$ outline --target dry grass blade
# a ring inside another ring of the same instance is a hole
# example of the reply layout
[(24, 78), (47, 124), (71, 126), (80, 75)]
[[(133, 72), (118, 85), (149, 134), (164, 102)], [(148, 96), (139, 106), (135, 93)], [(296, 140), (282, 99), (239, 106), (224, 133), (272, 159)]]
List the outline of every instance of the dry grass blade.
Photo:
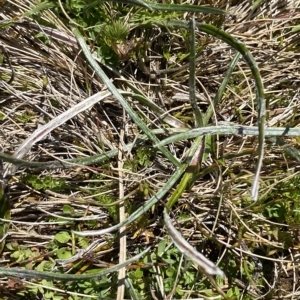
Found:
[(221, 270), (214, 264), (206, 258), (200, 253), (195, 250), (187, 241), (185, 241), (178, 231), (175, 228), (172, 224), (169, 216), (167, 212), (164, 212), (164, 218), (167, 230), (174, 243), (178, 248), (181, 252), (183, 254), (190, 259), (197, 263), (202, 270), (207, 274), (211, 275), (215, 275), (224, 276), (224, 274), (222, 270)]
[[(17, 158), (22, 158), (29, 152), (33, 145), (45, 137), (56, 128), (60, 126), (78, 114), (84, 111), (87, 111), (90, 107), (106, 98), (112, 94), (107, 91), (103, 91), (105, 92), (100, 92), (90, 97), (75, 105), (55, 118), (54, 118), (49, 122), (43, 126), (34, 131), (19, 147), (14, 153), (13, 156)], [(4, 177), (8, 176), (12, 176), (16, 170), (16, 166), (11, 169), (6, 169), (4, 172)]]
[[(121, 128), (120, 137), (120, 141), (118, 158), (119, 180), (119, 198), (122, 199), (125, 197), (124, 190), (124, 182), (123, 180), (124, 176), (123, 172), (124, 164), (124, 160), (122, 151), (121, 151), (125, 133), (124, 128)], [(120, 234), (120, 246), (119, 259), (119, 263), (122, 263), (126, 261), (127, 243), (126, 228), (125, 226), (120, 228), (119, 232)], [(125, 267), (119, 270), (118, 279), (118, 287), (117, 300), (124, 300), (125, 290), (126, 271)], [(119, 205), (119, 221), (122, 222), (125, 220), (125, 213), (126, 215), (124, 200)], [(124, 115), (124, 125), (125, 123), (125, 113)]]

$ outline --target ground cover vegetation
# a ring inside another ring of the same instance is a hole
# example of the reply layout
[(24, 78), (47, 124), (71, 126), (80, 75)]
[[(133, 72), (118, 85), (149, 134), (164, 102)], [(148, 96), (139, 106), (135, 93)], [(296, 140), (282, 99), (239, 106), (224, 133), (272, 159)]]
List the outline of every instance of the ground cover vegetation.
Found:
[[(0, 143), (1, 147), (0, 242), (1, 257), (0, 274), (0, 299), (263, 299), (298, 299), (300, 198), (299, 147), (299, 18), (300, 1), (226, 0), (152, 2), (139, 0), (107, 1), (73, 0), (21, 1), (1, 0), (0, 21)], [(206, 263), (201, 255), (195, 256), (190, 246), (211, 261)]]

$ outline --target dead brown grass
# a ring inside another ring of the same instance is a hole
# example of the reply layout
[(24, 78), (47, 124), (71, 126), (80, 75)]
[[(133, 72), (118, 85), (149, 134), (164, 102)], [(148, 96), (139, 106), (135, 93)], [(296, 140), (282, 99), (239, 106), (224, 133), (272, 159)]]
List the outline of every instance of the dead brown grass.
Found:
[[(282, 195), (276, 194), (276, 187), (299, 175), (298, 161), (293, 157), (286, 156), (281, 146), (268, 142), (261, 177), (260, 202), (249, 208), (249, 189), (255, 167), (257, 138), (228, 136), (214, 139), (215, 150), (202, 165), (199, 178), (180, 200), (174, 213), (179, 215), (190, 213), (190, 218), (179, 222), (182, 233), (192, 244), (214, 261), (219, 260), (224, 267), (233, 261), (242, 268), (244, 263), (263, 267), (253, 272), (257, 286), (242, 273), (229, 279), (222, 288), (225, 293), (231, 287), (236, 286), (254, 299), (297, 299), (299, 293), (298, 266), (298, 251), (299, 247), (298, 224), (284, 222), (280, 224), (262, 214), (263, 210), (268, 204), (282, 201)], [(50, 13), (45, 11), (42, 18), (52, 21), (60, 32), (69, 37), (66, 41), (58, 41), (45, 32), (40, 39), (37, 35), (37, 29), (19, 23), (0, 30), (0, 42), (7, 51), (11, 64), (5, 55), (0, 70), (0, 109), (3, 116), (0, 125), (0, 142), (3, 152), (12, 154), (23, 141), (38, 127), (88, 96), (104, 88), (81, 56), (71, 32)], [(57, 232), (71, 229), (86, 230), (85, 220), (96, 220), (95, 229), (113, 225), (119, 217), (112, 218), (112, 212), (97, 202), (91, 193), (107, 194), (119, 199), (119, 178), (117, 157), (103, 164), (86, 167), (80, 166), (69, 170), (57, 169), (40, 172), (20, 169), (9, 181), (11, 209), (11, 224), (5, 243), (16, 243), (38, 253), (37, 261), (51, 256), (46, 247), (53, 239)], [(299, 68), (298, 33), (291, 30), (299, 20), (300, 1), (266, 1), (257, 9), (251, 9), (250, 1), (221, 1), (206, 2), (230, 12), (225, 20), (204, 16), (197, 20), (215, 23), (222, 21), (222, 28), (245, 43), (256, 60), (262, 76), (268, 101), (268, 125), (296, 127), (299, 122)], [(123, 141), (133, 141), (138, 135), (137, 130), (114, 99), (109, 99), (72, 119), (32, 148), (25, 160), (41, 161), (82, 157), (118, 148), (121, 130), (125, 128)], [(121, 65), (123, 74), (156, 103), (182, 120), (193, 114), (188, 102), (188, 69), (151, 76), (132, 60), (125, 66)], [(197, 32), (199, 56), (209, 49), (203, 59), (197, 62), (197, 95), (201, 109), (205, 111), (217, 91), (234, 53), (230, 46)], [(210, 123), (229, 122), (246, 125), (255, 125), (257, 120), (253, 81), (246, 65), (241, 59), (226, 92)], [(149, 184), (152, 195), (161, 188), (175, 169), (158, 154), (149, 167), (138, 167), (133, 171), (123, 170), (123, 186), (125, 195), (136, 189), (141, 182)], [(146, 217), (148, 223), (141, 220), (127, 230), (129, 252), (134, 250), (137, 243), (141, 245), (149, 243), (155, 248), (159, 240), (164, 234), (161, 222), (161, 207), (157, 206)], [(162, 69), (179, 67), (185, 64), (177, 59), (179, 52), (186, 50), (187, 45), (178, 44), (178, 36), (170, 35), (168, 43), (175, 62), (171, 64), (162, 57), (162, 43), (166, 43), (165, 38), (157, 38), (148, 50), (149, 60), (146, 65), (152, 73)], [(36, 190), (24, 182), (22, 176), (27, 173), (64, 179), (67, 187), (61, 192), (54, 193), (48, 190)], [(95, 237), (101, 246), (93, 256), (96, 260), (117, 261), (118, 244), (110, 237)], [(18, 5), (8, 0), (0, 14), (1, 21), (15, 18), (29, 6), (30, 1)], [(57, 216), (63, 216), (63, 210), (68, 205), (81, 220), (66, 225), (51, 223)], [(163, 125), (157, 116), (147, 108), (133, 102), (133, 106), (148, 118), (152, 128), (159, 128)], [(128, 214), (147, 199), (148, 194), (134, 193), (126, 209)], [(2, 277), (0, 284), (5, 289), (11, 284), (11, 299), (19, 299), (16, 295), (20, 283)], [(13, 263), (10, 257), (12, 251), (5, 248), (2, 255), (2, 264), (6, 266), (23, 266), (28, 260)], [(190, 145), (188, 141), (172, 145), (171, 149), (180, 159)], [(298, 147), (298, 139), (285, 139), (285, 143)], [(124, 160), (131, 160), (135, 154), (133, 150), (124, 154)], [(185, 294), (191, 298), (201, 295), (196, 291)], [(80, 247), (69, 244), (70, 249), (76, 252)], [(126, 89), (126, 85), (120, 80), (117, 87)], [(10, 81), (13, 66), (14, 78)], [(190, 120), (186, 125), (194, 126)]]

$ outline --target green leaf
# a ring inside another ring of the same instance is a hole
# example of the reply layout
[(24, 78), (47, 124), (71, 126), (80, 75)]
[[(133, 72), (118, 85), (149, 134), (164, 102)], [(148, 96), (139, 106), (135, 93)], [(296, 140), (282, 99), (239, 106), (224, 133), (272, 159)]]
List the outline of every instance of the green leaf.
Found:
[(40, 177), (39, 177), (35, 175), (25, 175), (27, 176), (22, 176), (22, 181), (30, 185), (37, 190), (48, 189), (56, 190), (63, 189), (65, 185), (65, 180), (61, 178), (54, 178), (50, 176)]
[(46, 288), (46, 290), (43, 296), (44, 296), (45, 299), (52, 299), (54, 294), (53, 291), (47, 290)]
[(174, 277), (177, 271), (174, 267), (170, 267), (166, 269), (166, 275), (169, 277)]
[(41, 283), (43, 283), (41, 284), (47, 287), (53, 287), (53, 282), (52, 281), (48, 281), (44, 279), (43, 279)]
[(157, 255), (160, 256), (162, 255), (166, 247), (167, 242), (165, 241), (167, 240), (161, 240), (158, 245), (157, 250)]
[(111, 43), (117, 43), (126, 40), (129, 34), (130, 30), (129, 26), (125, 24), (126, 23), (119, 21), (115, 21), (117, 22), (112, 22), (112, 23), (106, 26), (104, 30), (105, 40), (109, 46), (113, 44)]
[(144, 277), (144, 274), (142, 270), (140, 269), (142, 268), (140, 268), (136, 269), (133, 273), (132, 271), (131, 278), (135, 280), (136, 280), (140, 279)]
[(60, 248), (57, 252), (56, 254), (59, 259), (67, 259), (71, 257), (72, 257), (72, 255), (71, 250), (70, 252), (67, 248), (63, 247), (64, 248)]
[(37, 4), (39, 5), (33, 4), (35, 5), (30, 5), (30, 10), (26, 11), (26, 14), (25, 12), (24, 17), (30, 17), (30, 16), (38, 14), (45, 10), (49, 9), (54, 7), (54, 4), (46, 1), (42, 3)]
[(232, 297), (233, 296), (233, 292), (232, 288), (228, 290), (227, 295), (228, 297)]
[(176, 288), (176, 293), (181, 296), (184, 294), (184, 291), (182, 291), (182, 288), (179, 284)]
[(15, 258), (19, 259), (20, 257), (23, 258), (23, 252), (21, 251), (17, 251), (13, 252), (10, 256), (11, 258)]
[(174, 279), (170, 277), (169, 278), (165, 278), (164, 281), (164, 286), (166, 291), (168, 292), (172, 290), (174, 286)]
[(35, 269), (35, 270), (40, 271), (51, 271), (54, 266), (54, 263), (49, 261), (45, 261), (45, 260), (41, 262)]
[(292, 29), (293, 34), (294, 33), (300, 31), (300, 25), (296, 25), (298, 26), (294, 26)]
[(13, 251), (17, 250), (19, 246), (18, 243), (14, 242), (6, 244), (6, 248)]
[(86, 248), (89, 244), (89, 240), (87, 238), (79, 236), (78, 239), (78, 245), (82, 248)]
[(176, 263), (176, 260), (169, 258), (163, 258), (164, 262), (169, 263), (167, 264), (172, 264)]
[(62, 300), (65, 298), (63, 296), (53, 295), (52, 298), (52, 300)]
[(185, 281), (185, 284), (189, 284), (193, 282), (195, 279), (195, 274), (191, 272), (187, 271), (185, 273), (184, 271), (183, 277)]
[(67, 232), (60, 232), (56, 234), (55, 237), (56, 240), (61, 243), (67, 243), (71, 238), (70, 234)]
[(63, 208), (63, 213), (66, 214), (72, 214), (74, 212), (74, 208), (72, 206), (68, 205), (64, 205)]

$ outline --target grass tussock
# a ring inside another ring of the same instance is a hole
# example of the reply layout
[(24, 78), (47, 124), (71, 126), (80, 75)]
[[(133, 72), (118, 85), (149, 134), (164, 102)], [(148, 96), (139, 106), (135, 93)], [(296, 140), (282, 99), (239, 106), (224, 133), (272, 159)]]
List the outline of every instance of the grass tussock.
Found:
[[(1, 197), (1, 267), (22, 269), (57, 274), (78, 274), (79, 281), (67, 282), (35, 275), (29, 278), (8, 276), (0, 277), (0, 299), (148, 299), (295, 299), (299, 296), (298, 267), (300, 204), (299, 137), (266, 137), (258, 201), (253, 202), (250, 193), (258, 157), (257, 151), (259, 139), (255, 136), (235, 135), (207, 135), (199, 144), (200, 154), (189, 159), (190, 150), (197, 139), (183, 139), (165, 146), (165, 154), (150, 137), (154, 133), (160, 141), (173, 134), (196, 127), (195, 107), (191, 101), (190, 66), (191, 41), (189, 31), (183, 28), (157, 25), (172, 20), (191, 20), (193, 12), (151, 10), (134, 4), (138, 3), (71, 1), (8, 1), (3, 1), (0, 16), (0, 143), (2, 153), (24, 160), (13, 163), (3, 155), (3, 190), (8, 198)], [(214, 25), (244, 43), (254, 58), (263, 81), (267, 105), (266, 126), (296, 128), (299, 122), (299, 81), (298, 26), (300, 1), (191, 1), (189, 5), (207, 5), (228, 12), (222, 15), (196, 13), (196, 22)], [(195, 99), (203, 117), (208, 112), (237, 51), (219, 39), (196, 29), (195, 34)], [(255, 83), (248, 65), (241, 57), (229, 78), (225, 91), (204, 125), (215, 126), (229, 125), (256, 126), (260, 122), (255, 93)], [(147, 128), (144, 132), (126, 107), (112, 95), (105, 96), (103, 100), (83, 111), (39, 139), (26, 152), (24, 143), (36, 130), (107, 87), (88, 62), (74, 34), (74, 27), (78, 28), (93, 56), (136, 115)], [(164, 225), (163, 210), (167, 204), (174, 225), (188, 242), (224, 272), (225, 278), (206, 275), (174, 246)], [(150, 251), (136, 262), (100, 278), (80, 280), (81, 275), (95, 273), (123, 262), (150, 246)], [(139, 215), (125, 226), (114, 227), (140, 211)], [(189, 166), (179, 177), (174, 177), (182, 165), (187, 162)], [(183, 180), (189, 173), (193, 175), (182, 191)], [(168, 152), (178, 165), (166, 157)], [(83, 233), (97, 231), (96, 235)]]

